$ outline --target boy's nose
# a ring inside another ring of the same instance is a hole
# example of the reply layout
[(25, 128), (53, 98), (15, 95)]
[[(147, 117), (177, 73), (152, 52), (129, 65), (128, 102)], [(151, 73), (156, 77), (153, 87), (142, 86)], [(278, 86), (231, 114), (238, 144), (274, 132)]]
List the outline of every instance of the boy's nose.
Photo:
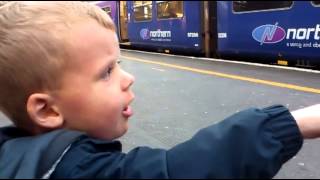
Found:
[(123, 70), (121, 70), (123, 74), (123, 78), (122, 89), (124, 90), (128, 90), (133, 84), (135, 80), (134, 76), (127, 72)]

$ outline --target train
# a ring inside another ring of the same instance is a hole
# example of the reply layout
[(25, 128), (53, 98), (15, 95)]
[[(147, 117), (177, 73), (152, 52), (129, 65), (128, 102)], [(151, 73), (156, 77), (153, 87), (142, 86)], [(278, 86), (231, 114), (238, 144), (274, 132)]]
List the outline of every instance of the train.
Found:
[(119, 42), (122, 47), (134, 48), (151, 51), (155, 51), (167, 53), (192, 54), (206, 57), (245, 61), (273, 64), (288, 66), (304, 67), (314, 69), (320, 69), (320, 23), (317, 18), (320, 14), (320, 1), (91, 1), (96, 5), (100, 7), (110, 15), (116, 25)]

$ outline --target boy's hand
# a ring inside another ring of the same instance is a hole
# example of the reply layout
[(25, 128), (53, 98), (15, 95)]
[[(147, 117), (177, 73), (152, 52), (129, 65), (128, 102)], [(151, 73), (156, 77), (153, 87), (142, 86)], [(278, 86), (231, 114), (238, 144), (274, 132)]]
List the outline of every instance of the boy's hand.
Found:
[(315, 105), (311, 106), (301, 109), (291, 112), (291, 113), (295, 119), (302, 134), (305, 139), (317, 138), (320, 137), (320, 104)]

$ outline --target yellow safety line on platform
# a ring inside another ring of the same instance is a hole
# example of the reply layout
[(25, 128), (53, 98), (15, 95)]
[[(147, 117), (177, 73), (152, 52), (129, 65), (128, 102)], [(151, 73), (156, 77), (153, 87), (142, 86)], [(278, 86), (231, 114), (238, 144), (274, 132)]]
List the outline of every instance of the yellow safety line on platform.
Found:
[(299, 86), (291, 84), (282, 83), (264, 80), (246, 77), (228, 74), (211, 71), (199, 69), (188, 67), (171, 64), (159, 62), (156, 62), (133, 57), (125, 56), (121, 55), (120, 57), (122, 57), (131, 60), (142, 62), (144, 63), (155, 64), (168, 67), (195, 72), (203, 74), (211, 75), (216, 76), (233, 79), (251, 82), (255, 83), (262, 84), (279, 87), (290, 89), (307, 92), (320, 94), (320, 89), (318, 89), (307, 87)]

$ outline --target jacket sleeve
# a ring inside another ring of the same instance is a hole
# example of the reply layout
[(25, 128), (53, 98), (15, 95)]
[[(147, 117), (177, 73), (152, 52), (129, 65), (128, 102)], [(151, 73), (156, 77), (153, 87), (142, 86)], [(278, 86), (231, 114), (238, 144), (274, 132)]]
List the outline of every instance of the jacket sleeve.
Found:
[(168, 150), (157, 149), (153, 149), (146, 147), (139, 147), (132, 150), (128, 154), (121, 153), (121, 144), (118, 142), (111, 142), (107, 143), (103, 142), (88, 140), (81, 141), (69, 151), (58, 166), (53, 176), (53, 178), (119, 178), (272, 178), (279, 170), (283, 164), (297, 153), (302, 145), (303, 139), (295, 121), (289, 111), (284, 106), (273, 106), (265, 109), (249, 109), (236, 114), (217, 124), (213, 125), (201, 130), (197, 133), (191, 139)]

